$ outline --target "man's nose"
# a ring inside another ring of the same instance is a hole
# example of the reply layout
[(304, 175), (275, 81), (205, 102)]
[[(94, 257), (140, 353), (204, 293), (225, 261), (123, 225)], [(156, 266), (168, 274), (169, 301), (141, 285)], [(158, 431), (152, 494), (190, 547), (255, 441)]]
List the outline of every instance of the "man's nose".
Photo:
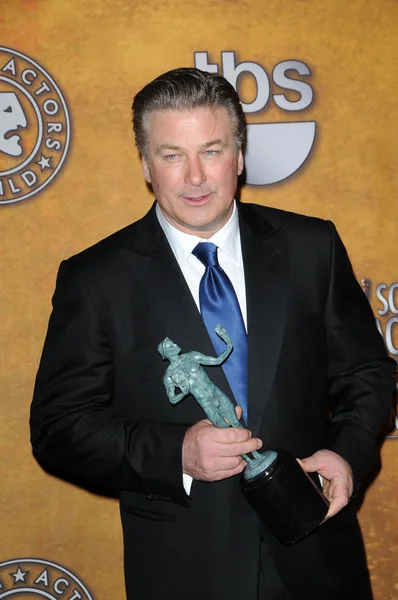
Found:
[(204, 167), (199, 157), (195, 157), (188, 159), (187, 163), (185, 175), (185, 182), (194, 186), (198, 186), (206, 181), (206, 176), (205, 172)]

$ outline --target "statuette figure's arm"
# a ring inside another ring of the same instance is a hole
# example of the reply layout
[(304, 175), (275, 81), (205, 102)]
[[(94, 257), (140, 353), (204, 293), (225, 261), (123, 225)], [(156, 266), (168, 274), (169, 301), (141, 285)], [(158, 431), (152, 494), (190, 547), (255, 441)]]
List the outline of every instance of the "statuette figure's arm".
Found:
[(198, 353), (200, 358), (199, 359), (201, 364), (213, 366), (217, 366), (222, 364), (226, 360), (230, 354), (233, 348), (232, 342), (229, 336), (226, 331), (222, 325), (218, 324), (215, 329), (216, 332), (219, 336), (227, 345), (226, 349), (217, 357), (212, 357), (204, 355)]
[(163, 379), (164, 384), (167, 395), (169, 400), (172, 405), (176, 404), (182, 400), (187, 394), (189, 392), (183, 393), (185, 392), (178, 393), (180, 394), (175, 394), (175, 390), (176, 386), (171, 377), (166, 373), (166, 374)]

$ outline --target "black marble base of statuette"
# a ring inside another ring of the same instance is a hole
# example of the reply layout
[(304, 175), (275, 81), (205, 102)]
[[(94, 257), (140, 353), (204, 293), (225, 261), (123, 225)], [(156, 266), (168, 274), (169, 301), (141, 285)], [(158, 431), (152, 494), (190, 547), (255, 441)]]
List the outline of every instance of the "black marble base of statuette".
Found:
[(260, 474), (248, 480), (242, 478), (242, 490), (245, 496), (257, 513), (261, 521), (275, 536), (284, 545), (295, 543), (317, 528), (325, 518), (329, 507), (329, 502), (309, 476), (301, 467), (293, 455), (289, 452), (282, 450), (278, 450), (276, 459)]

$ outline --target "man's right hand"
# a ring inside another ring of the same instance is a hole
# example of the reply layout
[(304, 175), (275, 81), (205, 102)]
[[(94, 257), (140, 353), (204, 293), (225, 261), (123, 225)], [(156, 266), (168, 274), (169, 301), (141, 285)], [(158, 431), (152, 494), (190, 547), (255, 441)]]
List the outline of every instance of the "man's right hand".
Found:
[(188, 429), (185, 435), (182, 451), (183, 472), (197, 480), (208, 481), (216, 481), (228, 478), (242, 472), (247, 463), (241, 458), (240, 454), (246, 454), (259, 449), (262, 445), (261, 439), (253, 438), (251, 432), (244, 428), (218, 428), (212, 425), (209, 420), (205, 419), (197, 423)]

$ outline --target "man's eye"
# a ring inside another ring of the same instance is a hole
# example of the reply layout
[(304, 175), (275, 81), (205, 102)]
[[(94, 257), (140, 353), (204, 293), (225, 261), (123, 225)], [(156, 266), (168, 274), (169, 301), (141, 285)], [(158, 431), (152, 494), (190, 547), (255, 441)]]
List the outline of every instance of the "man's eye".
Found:
[(10, 105), (8, 108), (4, 109), (3, 113), (4, 112), (9, 113), (12, 113), (12, 108)]
[(213, 156), (218, 154), (220, 152), (217, 150), (207, 150), (203, 153), (208, 156)]
[(165, 156), (166, 160), (172, 160), (176, 159), (178, 155), (176, 154), (169, 154)]

